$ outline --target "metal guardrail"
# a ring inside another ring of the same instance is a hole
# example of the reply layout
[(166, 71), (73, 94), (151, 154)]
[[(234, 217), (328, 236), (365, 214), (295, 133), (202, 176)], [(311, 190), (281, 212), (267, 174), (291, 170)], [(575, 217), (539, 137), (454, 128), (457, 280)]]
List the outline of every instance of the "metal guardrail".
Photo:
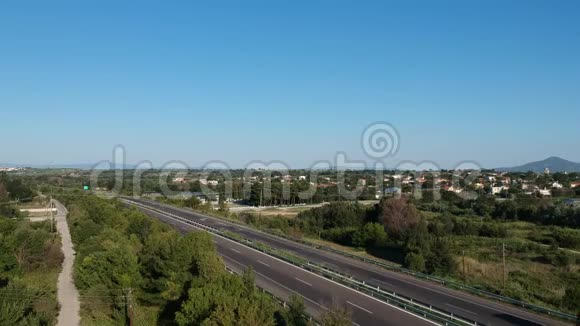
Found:
[[(327, 251), (364, 262), (368, 263), (393, 271), (413, 276), (422, 279), (438, 283), (445, 286), (465, 291), (478, 296), (485, 297), (501, 302), (526, 309), (533, 312), (566, 320), (574, 323), (580, 326), (580, 315), (578, 316), (547, 308), (528, 303), (463, 284), (444, 279), (390, 264), (375, 259), (363, 257), (335, 249), (327, 246), (319, 245), (300, 239), (292, 237), (265, 229), (259, 228), (252, 228), (254, 230), (295, 242), (314, 248)], [(251, 228), (249, 225), (240, 221), (226, 218), (221, 216), (211, 215), (212, 217), (224, 220), (244, 227)]]
[(368, 263), (393, 271), (413, 276), (422, 279), (438, 283), (445, 286), (458, 289), (463, 290), (476, 295), (491, 298), (495, 300), (516, 306), (538, 313), (559, 318), (580, 324), (580, 317), (543, 307), (524, 302), (487, 291), (479, 289), (463, 284), (422, 273), (410, 270), (405, 268), (392, 265), (373, 259), (363, 257), (329, 247), (315, 244), (310, 242), (262, 230), (261, 231), (274, 236), (278, 236), (288, 240), (300, 243), (318, 249), (327, 251)]
[(181, 217), (165, 211), (125, 199), (134, 205), (164, 214), (183, 222), (243, 245), (276, 258), (325, 278), (371, 296), (379, 299), (391, 305), (396, 306), (405, 310), (412, 314), (425, 318), (444, 325), (464, 326), (467, 325), (481, 325), (474, 321), (459, 317), (450, 313), (393, 292), (383, 290), (378, 287), (370, 286), (362, 281), (358, 281), (347, 275), (313, 263), (309, 261), (305, 264), (296, 260), (290, 259), (287, 255), (283, 255), (273, 249), (269, 249), (267, 245), (263, 244), (258, 245), (254, 242), (242, 237), (232, 236), (226, 232), (186, 218)]
[[(374, 259), (364, 257), (335, 249), (327, 246), (319, 245), (300, 239), (292, 237), (265, 229), (253, 229), (274, 236), (283, 238), (287, 240), (299, 243), (314, 248), (327, 251), (368, 263), (393, 271), (413, 276), (422, 279), (438, 283), (445, 286), (465, 291), (479, 296), (486, 297), (515, 306), (516, 306), (538, 313), (554, 317), (573, 322), (580, 325), (580, 316), (576, 316), (566, 313), (535, 305), (511, 298), (503, 296), (487, 291), (463, 284), (444, 279), (390, 264)], [(249, 227), (247, 224), (218, 216), (211, 215), (213, 217), (225, 220), (242, 226)]]

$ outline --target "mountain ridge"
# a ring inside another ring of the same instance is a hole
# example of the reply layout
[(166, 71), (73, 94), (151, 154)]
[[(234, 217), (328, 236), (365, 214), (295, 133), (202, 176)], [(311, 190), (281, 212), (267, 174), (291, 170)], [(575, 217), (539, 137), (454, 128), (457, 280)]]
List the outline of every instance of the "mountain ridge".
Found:
[(550, 172), (580, 172), (580, 163), (573, 162), (556, 156), (552, 156), (543, 160), (531, 162), (521, 165), (513, 167), (508, 167), (498, 168), (494, 169), (498, 171), (509, 172), (527, 172), (531, 171), (537, 173), (542, 173), (546, 168), (550, 170)]

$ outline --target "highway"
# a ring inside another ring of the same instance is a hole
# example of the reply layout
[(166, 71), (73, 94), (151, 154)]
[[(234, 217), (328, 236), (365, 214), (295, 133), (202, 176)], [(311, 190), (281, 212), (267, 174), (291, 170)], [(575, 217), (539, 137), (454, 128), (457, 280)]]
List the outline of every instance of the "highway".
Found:
[(414, 278), (410, 276), (394, 272), (369, 264), (332, 253), (303, 245), (292, 241), (277, 237), (243, 226), (226, 222), (222, 220), (183, 209), (150, 201), (131, 199), (136, 202), (219, 229), (236, 233), (248, 239), (265, 243), (273, 247), (292, 252), (308, 260), (321, 265), (325, 265), (334, 270), (352, 275), (356, 279), (380, 287), (431, 305), (440, 309), (486, 325), (564, 325), (564, 323), (541, 316), (510, 306), (488, 300), (432, 283)]
[[(352, 315), (353, 324), (358, 325), (433, 325), (431, 321), (424, 320), (398, 308), (394, 307), (376, 299), (304, 270), (285, 262), (228, 239), (214, 235), (214, 240), (217, 251), (223, 258), (225, 265), (239, 273), (243, 272), (248, 266), (252, 266), (255, 274), (256, 284), (278, 297), (286, 300), (293, 294), (299, 294), (304, 300), (308, 313), (317, 317), (321, 311), (335, 305), (346, 307)], [(137, 208), (147, 214), (171, 225), (180, 232), (184, 233), (197, 230), (194, 226), (190, 225), (163, 213), (138, 206)]]

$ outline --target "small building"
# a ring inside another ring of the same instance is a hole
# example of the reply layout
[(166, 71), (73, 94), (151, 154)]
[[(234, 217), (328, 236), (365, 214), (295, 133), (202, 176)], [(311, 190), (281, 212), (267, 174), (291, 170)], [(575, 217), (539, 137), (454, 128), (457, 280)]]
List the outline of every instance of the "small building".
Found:
[(402, 192), (401, 188), (397, 187), (389, 187), (384, 190), (385, 195), (397, 195), (402, 193)]
[(549, 189), (543, 188), (545, 189), (539, 189), (537, 190), (541, 196), (551, 196), (551, 190)]
[(153, 199), (163, 197), (163, 194), (162, 194), (158, 192), (144, 192), (142, 195), (142, 197), (145, 197)]
[(580, 208), (580, 199), (572, 198), (570, 199), (566, 199), (564, 202), (565, 205), (575, 208)]
[(509, 190), (509, 187), (503, 186), (495, 186), (491, 188), (492, 190), (492, 194), (494, 195), (499, 194), (503, 191), (505, 190), (505, 191)]

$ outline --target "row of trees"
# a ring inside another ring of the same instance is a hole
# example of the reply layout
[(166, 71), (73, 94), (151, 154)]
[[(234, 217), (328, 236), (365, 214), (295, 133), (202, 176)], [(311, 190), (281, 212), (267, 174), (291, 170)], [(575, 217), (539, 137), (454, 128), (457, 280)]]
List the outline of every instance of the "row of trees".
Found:
[(418, 271), (424, 271), (439, 275), (445, 275), (452, 274), (455, 270), (455, 262), (453, 256), (453, 249), (451, 243), (424, 221), (420, 219), (419, 214), (415, 207), (404, 198), (386, 198), (373, 208), (366, 208), (360, 204), (343, 202), (334, 203), (300, 213), (293, 225), (308, 234), (319, 234), (322, 238), (348, 246), (363, 247), (372, 252), (380, 253), (386, 247), (398, 250), (404, 255), (403, 263), (409, 267)]
[[(260, 228), (266, 228), (287, 235), (317, 237), (343, 245), (364, 248), (368, 253), (397, 262), (410, 269), (440, 276), (463, 277), (463, 271), (458, 268), (458, 257), (462, 252), (458, 245), (459, 238), (463, 241), (498, 242), (509, 242), (511, 251), (527, 255), (536, 255), (535, 259), (554, 266), (560, 271), (566, 274), (575, 263), (575, 257), (557, 246), (575, 248), (578, 244), (578, 230), (568, 228), (552, 227), (551, 231), (553, 243), (547, 242), (550, 246), (543, 246), (537, 242), (510, 239), (510, 233), (503, 222), (490, 216), (482, 218), (474, 214), (472, 209), (449, 205), (427, 220), (423, 218), (415, 204), (425, 206), (423, 202), (414, 202), (403, 197), (399, 198), (392, 197), (381, 200), (378, 205), (370, 207), (351, 202), (336, 202), (302, 212), (293, 220), (279, 216), (270, 218), (248, 213), (240, 214), (239, 218), (248, 223)], [(565, 298), (556, 298), (553, 304), (567, 307), (579, 303), (573, 296), (578, 286), (567, 286)], [(451, 206), (461, 212), (453, 215)], [(547, 237), (544, 232), (537, 237)], [(568, 276), (563, 274), (563, 280)], [(492, 290), (498, 288), (486, 288)], [(485, 204), (480, 202), (476, 205)]]
[[(252, 292), (252, 296), (241, 296), (242, 290), (247, 295), (254, 286), (251, 282), (244, 283), (238, 278), (226, 272), (223, 262), (217, 255), (209, 233), (195, 232), (181, 236), (175, 231), (135, 210), (126, 208), (114, 201), (108, 201), (92, 197), (65, 197), (70, 213), (70, 228), (77, 251), (75, 263), (75, 282), (82, 292), (106, 298), (104, 304), (85, 303), (83, 307), (89, 312), (87, 317), (102, 323), (102, 315), (116, 323), (124, 322), (126, 316), (125, 303), (121, 295), (124, 289), (132, 289), (132, 295), (139, 304), (161, 309), (156, 320), (151, 322), (185, 325), (218, 322), (219, 318), (233, 318), (245, 321), (255, 320), (264, 325), (273, 325), (275, 308), (272, 302), (261, 294)], [(235, 314), (224, 316), (226, 310)]]
[(442, 191), (440, 199), (436, 201), (432, 192), (424, 192), (422, 199), (413, 199), (413, 203), (422, 210), (438, 212), (445, 212), (456, 215), (476, 215), (484, 218), (487, 217), (503, 221), (525, 221), (543, 225), (550, 225), (576, 228), (580, 228), (580, 209), (561, 201), (557, 201), (550, 198), (544, 198), (526, 195), (518, 195), (515, 199), (503, 200), (497, 200), (494, 196), (484, 195), (480, 195), (475, 199), (465, 200), (458, 195), (452, 192)]
[[(304, 305), (300, 299), (292, 298), (288, 309), (283, 309), (274, 303), (269, 296), (257, 290), (254, 284), (254, 277), (251, 268), (241, 277), (228, 273), (221, 259), (217, 254), (211, 235), (205, 232), (196, 232), (180, 235), (168, 226), (143, 214), (135, 209), (130, 209), (115, 201), (109, 201), (91, 196), (79, 197), (70, 196), (62, 198), (69, 208), (69, 225), (77, 251), (74, 274), (76, 284), (86, 299), (82, 309), (87, 312), (85, 317), (97, 323), (122, 323), (127, 317), (125, 289), (131, 289), (133, 300), (139, 305), (159, 310), (154, 316), (144, 322), (148, 324), (185, 325), (308, 325)], [(338, 318), (342, 322), (322, 323), (329, 326), (350, 325), (349, 318)], [(339, 315), (333, 313), (323, 317), (335, 321)]]
[(49, 222), (31, 223), (21, 218), (17, 208), (12, 202), (21, 199), (31, 200), (35, 194), (33, 190), (19, 179), (0, 172), (0, 325), (46, 325), (55, 323), (58, 306), (55, 297), (56, 278), (48, 277), (56, 275), (63, 260), (63, 256), (60, 250), (60, 240), (58, 236), (50, 232)]

